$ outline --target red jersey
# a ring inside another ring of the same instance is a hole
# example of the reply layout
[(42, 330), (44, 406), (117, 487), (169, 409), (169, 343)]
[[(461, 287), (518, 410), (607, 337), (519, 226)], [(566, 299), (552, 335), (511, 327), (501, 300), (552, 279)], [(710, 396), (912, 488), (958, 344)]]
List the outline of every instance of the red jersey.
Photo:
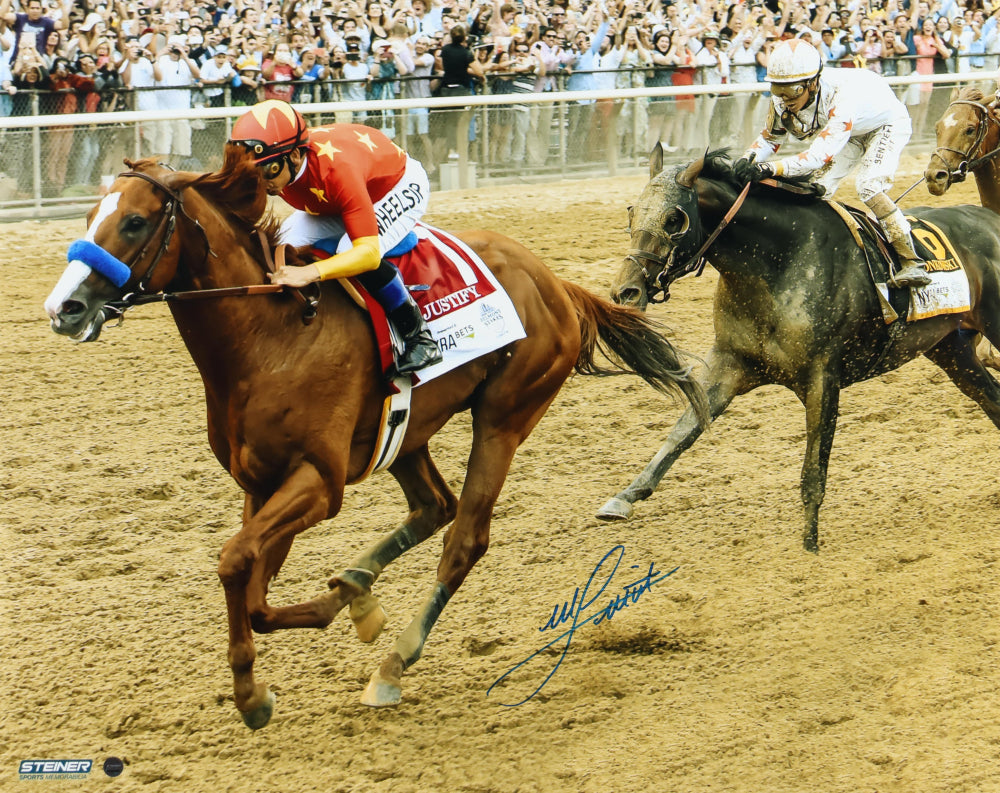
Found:
[(406, 169), (408, 155), (381, 132), (367, 126), (351, 124), (334, 124), (309, 130), (305, 169), (300, 177), (286, 186), (280, 196), (293, 207), (313, 215), (341, 216), (348, 236), (354, 241), (364, 237), (377, 237), (379, 231), (373, 205), (398, 184)]

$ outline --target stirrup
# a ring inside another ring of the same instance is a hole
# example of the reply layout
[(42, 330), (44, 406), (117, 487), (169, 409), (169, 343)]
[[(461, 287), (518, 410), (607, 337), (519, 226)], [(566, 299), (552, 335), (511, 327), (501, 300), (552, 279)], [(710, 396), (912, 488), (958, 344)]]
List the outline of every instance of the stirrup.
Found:
[(908, 288), (929, 286), (932, 282), (932, 278), (927, 272), (922, 263), (915, 260), (906, 260), (906, 265), (901, 270), (890, 277), (889, 284), (897, 288)]

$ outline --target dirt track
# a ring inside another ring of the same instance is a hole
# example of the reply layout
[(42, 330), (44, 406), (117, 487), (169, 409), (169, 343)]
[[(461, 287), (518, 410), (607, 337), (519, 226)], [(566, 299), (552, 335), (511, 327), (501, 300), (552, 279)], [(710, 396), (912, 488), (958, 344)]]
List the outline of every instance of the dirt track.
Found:
[[(7, 225), (1, 294), (4, 413), (0, 421), (0, 526), (8, 563), (0, 582), (0, 679), (8, 701), (0, 726), (0, 790), (287, 791), (495, 792), (670, 791), (977, 793), (1000, 790), (1000, 638), (995, 525), (1000, 515), (996, 429), (926, 360), (845, 391), (821, 524), (822, 553), (816, 558), (801, 550), (798, 476), (804, 445), (804, 412), (791, 393), (770, 386), (737, 401), (626, 524), (603, 524), (592, 514), (647, 462), (681, 411), (637, 380), (574, 378), (519, 453), (496, 511), (490, 551), (450, 603), (415, 667), (404, 677), (404, 702), (395, 710), (373, 711), (359, 704), (360, 690), (432, 584), (441, 541), (432, 539), (388, 569), (377, 587), (391, 624), (374, 646), (360, 645), (346, 616), (324, 632), (286, 632), (259, 638), (258, 669), (279, 696), (273, 722), (257, 734), (245, 729), (232, 704), (223, 595), (215, 573), (218, 549), (239, 524), (241, 494), (208, 451), (200, 381), (164, 308), (140, 308), (95, 344), (78, 346), (49, 332), (40, 304), (63, 270), (65, 246), (85, 228), (82, 222)], [(431, 220), (453, 231), (483, 226), (513, 234), (538, 253), (561, 275), (604, 295), (625, 246), (625, 207), (639, 193), (642, 177), (547, 186), (505, 187), (435, 197)], [(608, 623), (579, 630), (559, 670), (534, 701), (513, 709), (498, 705), (538, 686), (558, 656), (545, 654), (508, 689), (485, 696), (490, 684), (553, 637), (538, 630), (618, 543), (626, 546), (622, 565), (678, 571)], [(272, 591), (273, 603), (297, 602), (322, 592), (326, 580), (402, 517), (404, 504), (392, 478), (384, 474), (349, 490), (342, 515), (300, 537)], [(697, 352), (709, 345), (714, 272), (676, 284), (668, 307), (655, 308), (682, 347)], [(18, 782), (19, 760), (89, 757), (96, 765), (87, 782)], [(468, 421), (460, 416), (436, 438), (431, 448), (446, 479), (458, 489), (468, 446)], [(123, 776), (108, 780), (99, 767), (108, 755), (125, 758)], [(970, 185), (946, 202), (978, 201)], [(928, 201), (920, 187), (906, 205)]]

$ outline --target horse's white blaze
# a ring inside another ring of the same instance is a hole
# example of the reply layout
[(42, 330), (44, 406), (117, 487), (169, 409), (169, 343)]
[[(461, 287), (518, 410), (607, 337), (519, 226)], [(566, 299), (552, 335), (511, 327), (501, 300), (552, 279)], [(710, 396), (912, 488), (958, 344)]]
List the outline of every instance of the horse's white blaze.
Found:
[[(58, 314), (63, 304), (80, 286), (93, 271), (89, 266), (78, 260), (70, 262), (61, 277), (44, 303), (44, 307), (47, 313), (53, 320), (57, 320)], [(99, 205), (98, 210), (85, 235), (85, 239), (91, 242), (95, 241), (96, 234), (102, 223), (116, 210), (121, 197), (121, 192), (113, 192), (105, 196)]]
[(87, 230), (85, 239), (91, 242), (95, 241), (97, 231), (106, 218), (116, 210), (122, 194), (116, 191), (108, 194), (104, 197), (99, 205), (97, 213)]
[(959, 123), (957, 119), (953, 113), (949, 113), (943, 118), (942, 118), (941, 122), (945, 128), (950, 128), (957, 125)]
[(89, 266), (78, 260), (70, 262), (45, 302), (44, 307), (47, 313), (52, 319), (56, 320), (61, 307), (73, 294), (93, 271)]

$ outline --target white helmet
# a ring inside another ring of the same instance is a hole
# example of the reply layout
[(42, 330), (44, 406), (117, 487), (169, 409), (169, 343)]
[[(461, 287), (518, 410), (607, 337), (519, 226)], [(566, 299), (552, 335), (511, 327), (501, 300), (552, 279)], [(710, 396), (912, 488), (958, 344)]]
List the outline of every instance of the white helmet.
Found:
[(791, 39), (780, 42), (773, 48), (768, 61), (766, 78), (769, 83), (792, 83), (810, 80), (818, 75), (822, 67), (822, 59), (819, 52), (807, 41), (800, 39)]

